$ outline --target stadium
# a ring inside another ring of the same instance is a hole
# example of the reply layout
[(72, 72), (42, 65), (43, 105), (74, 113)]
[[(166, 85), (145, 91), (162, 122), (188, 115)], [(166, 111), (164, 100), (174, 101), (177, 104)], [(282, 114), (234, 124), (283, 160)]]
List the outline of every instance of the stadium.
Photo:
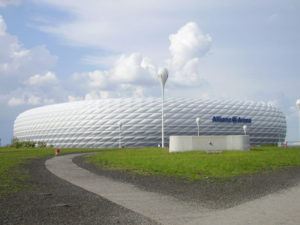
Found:
[[(14, 125), (14, 137), (20, 140), (41, 141), (57, 147), (74, 147), (95, 148), (118, 147), (120, 139), (123, 147), (150, 146), (157, 146), (161, 141), (161, 98), (121, 98), (119, 99), (107, 99), (71, 102), (51, 105), (31, 109), (20, 114), (16, 119)], [(247, 133), (250, 137), (250, 145), (263, 144), (275, 144), (285, 140), (286, 132), (286, 119), (283, 113), (274, 106), (265, 103), (248, 101), (220, 100), (186, 99), (165, 99), (165, 143), (168, 144), (170, 135), (197, 135), (196, 117), (200, 117), (200, 135), (243, 135), (243, 124), (248, 125)]]

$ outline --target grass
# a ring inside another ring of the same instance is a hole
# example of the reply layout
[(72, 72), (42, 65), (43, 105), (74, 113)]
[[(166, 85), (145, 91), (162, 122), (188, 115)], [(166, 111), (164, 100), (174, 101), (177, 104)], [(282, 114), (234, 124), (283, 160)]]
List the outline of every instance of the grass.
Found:
[[(29, 177), (28, 171), (24, 170), (23, 165), (29, 160), (37, 158), (41, 158), (54, 155), (54, 150), (49, 148), (40, 148), (42, 149), (34, 148), (31, 149), (3, 147), (0, 150), (0, 197), (1, 197), (10, 193), (14, 193), (19, 191), (27, 187), (26, 185), (26, 181)], [(63, 149), (62, 154), (74, 152), (81, 152), (85, 150), (81, 149)]]
[[(275, 147), (260, 147), (247, 152), (240, 152), (234, 151), (212, 154), (208, 154), (204, 152), (169, 153), (165, 150), (157, 148), (124, 149), (102, 150), (91, 156), (87, 156), (87, 160), (92, 163), (99, 166), (112, 169), (131, 171), (140, 174), (147, 174), (154, 175), (171, 176), (195, 180), (207, 178), (225, 178), (255, 173), (289, 167), (300, 166), (300, 148), (282, 149)], [(0, 148), (0, 198), (10, 193), (14, 193), (27, 188), (26, 181), (29, 177), (28, 171), (24, 170), (24, 164), (33, 159), (38, 158), (43, 158), (54, 155), (53, 149), (39, 149), (35, 148), (31, 149), (13, 148)], [(93, 151), (92, 149), (63, 149), (62, 154), (74, 152)]]
[(179, 153), (168, 153), (168, 151), (157, 148), (131, 149), (119, 150), (107, 150), (96, 153), (97, 155), (87, 156), (87, 161), (96, 165), (110, 169), (123, 170), (145, 175), (149, 174), (154, 175), (170, 176), (184, 178), (191, 180), (198, 180), (208, 178), (221, 179), (248, 174), (253, 174), (265, 171), (275, 170), (283, 168), (300, 166), (300, 148), (286, 149), (275, 147), (260, 147), (245, 152), (231, 151), (220, 153), (191, 152)]

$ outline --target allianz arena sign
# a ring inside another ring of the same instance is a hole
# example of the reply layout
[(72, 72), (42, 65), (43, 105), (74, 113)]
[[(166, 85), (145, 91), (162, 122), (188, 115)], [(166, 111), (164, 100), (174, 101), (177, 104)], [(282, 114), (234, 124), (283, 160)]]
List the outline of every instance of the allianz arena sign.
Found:
[(252, 123), (252, 119), (250, 118), (237, 117), (237, 116), (230, 117), (214, 116), (213, 115), (212, 122), (219, 122), (236, 123)]

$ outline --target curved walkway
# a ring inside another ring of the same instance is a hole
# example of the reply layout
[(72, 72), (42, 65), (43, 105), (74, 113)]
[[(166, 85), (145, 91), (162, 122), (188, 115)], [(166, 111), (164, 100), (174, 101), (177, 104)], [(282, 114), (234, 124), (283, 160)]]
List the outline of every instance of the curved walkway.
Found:
[(210, 210), (195, 204), (183, 202), (171, 197), (156, 193), (141, 190), (131, 184), (119, 182), (106, 177), (97, 175), (79, 167), (72, 162), (73, 158), (83, 154), (71, 154), (52, 158), (46, 161), (46, 168), (55, 175), (67, 181), (88, 191), (92, 192), (133, 211), (139, 213), (164, 225), (181, 225), (186, 224), (191, 225), (210, 224), (234, 225), (247, 224), (282, 225), (298, 225), (300, 222), (300, 185), (278, 193), (274, 193), (261, 198), (240, 205), (235, 207), (223, 210)]

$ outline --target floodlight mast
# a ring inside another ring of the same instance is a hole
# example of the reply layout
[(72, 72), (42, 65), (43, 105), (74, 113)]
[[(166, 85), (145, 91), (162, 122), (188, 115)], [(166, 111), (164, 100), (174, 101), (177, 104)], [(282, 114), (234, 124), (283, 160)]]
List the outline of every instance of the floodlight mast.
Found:
[(162, 97), (162, 132), (161, 130), (162, 136), (162, 148), (164, 148), (164, 90), (166, 82), (168, 78), (168, 71), (165, 67), (164, 69), (159, 70), (158, 75), (158, 77), (161, 83)]

